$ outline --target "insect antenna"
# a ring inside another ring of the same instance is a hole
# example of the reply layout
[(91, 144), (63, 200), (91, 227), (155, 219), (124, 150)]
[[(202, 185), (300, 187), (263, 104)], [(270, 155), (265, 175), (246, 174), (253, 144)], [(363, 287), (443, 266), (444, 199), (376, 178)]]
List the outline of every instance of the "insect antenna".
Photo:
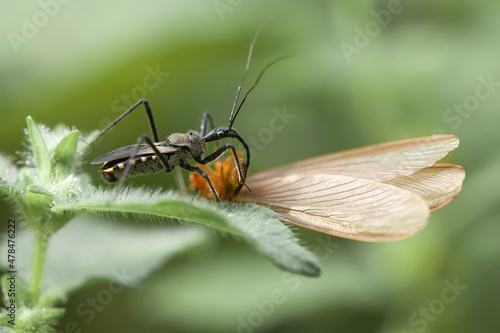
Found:
[(255, 82), (252, 86), (247, 92), (239, 105), (234, 116), (230, 121), (229, 128), (231, 128), (234, 121), (239, 112), (247, 97), (250, 93), (256, 86), (260, 80), (266, 70), (271, 66), (279, 61), (292, 57), (292, 56), (289, 55), (287, 56), (280, 57), (274, 60), (264, 67), (264, 68), (259, 75)]
[(238, 86), (236, 96), (233, 105), (229, 121), (229, 129), (231, 129), (233, 123), (236, 116), (233, 117), (238, 101), (240, 94), (243, 82), (245, 78), (249, 68), (250, 62), (252, 55), (254, 46), (258, 37), (263, 30), (269, 23), (272, 19), (272, 17), (271, 17), (266, 20), (266, 21), (259, 29), (254, 36), (254, 37), (250, 45), (249, 52), (245, 69), (242, 77)]

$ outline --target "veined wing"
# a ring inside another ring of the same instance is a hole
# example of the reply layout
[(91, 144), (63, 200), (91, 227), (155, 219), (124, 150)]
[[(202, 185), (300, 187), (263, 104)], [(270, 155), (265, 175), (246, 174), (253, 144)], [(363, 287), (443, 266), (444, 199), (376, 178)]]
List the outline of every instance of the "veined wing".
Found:
[(284, 175), (291, 174), (318, 174), (341, 175), (381, 182), (386, 181), (398, 176), (410, 175), (423, 168), (430, 167), (437, 161), (444, 157), (448, 152), (456, 148), (459, 143), (458, 138), (452, 135), (439, 135), (398, 141), (359, 148), (321, 156), (269, 169), (250, 175), (249, 180), (267, 179), (278, 174)]
[(284, 221), (306, 228), (341, 237), (367, 241), (384, 241), (395, 240), (407, 237), (415, 233), (425, 225), (430, 210), (435, 210), (445, 205), (457, 195), (461, 188), (465, 173), (462, 167), (454, 164), (434, 164), (458, 145), (458, 139), (451, 135), (441, 135), (393, 142), (346, 151), (322, 156), (258, 172), (249, 176), (246, 182), (253, 192), (243, 189), (238, 199), (266, 204), (282, 216)]
[(247, 179), (247, 183), (252, 191), (242, 190), (238, 199), (255, 202), (270, 206), (274, 211), (281, 215), (284, 221), (306, 228), (341, 237), (367, 241), (384, 241), (395, 240), (407, 237), (415, 233), (425, 225), (429, 214), (428, 204), (417, 194), (393, 185), (340, 175), (310, 174), (295, 174), (283, 175), (275, 174), (272, 178)]
[(442, 164), (438, 163), (430, 167), (424, 168), (410, 175), (404, 176), (399, 176), (384, 182), (413, 192), (422, 197), (427, 203), (431, 211), (437, 210), (453, 200), (460, 191), (465, 177), (465, 173), (464, 168), (459, 165), (453, 164)]

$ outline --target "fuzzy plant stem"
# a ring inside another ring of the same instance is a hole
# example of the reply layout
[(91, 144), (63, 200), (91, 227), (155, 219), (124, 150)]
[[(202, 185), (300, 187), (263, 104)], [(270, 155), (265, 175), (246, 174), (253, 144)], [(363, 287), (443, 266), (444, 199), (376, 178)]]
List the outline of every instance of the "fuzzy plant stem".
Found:
[(39, 231), (35, 233), (35, 239), (32, 260), (31, 274), (29, 287), (30, 293), (32, 298), (33, 306), (38, 306), (39, 301), (44, 270), (47, 247), (49, 236), (46, 232)]

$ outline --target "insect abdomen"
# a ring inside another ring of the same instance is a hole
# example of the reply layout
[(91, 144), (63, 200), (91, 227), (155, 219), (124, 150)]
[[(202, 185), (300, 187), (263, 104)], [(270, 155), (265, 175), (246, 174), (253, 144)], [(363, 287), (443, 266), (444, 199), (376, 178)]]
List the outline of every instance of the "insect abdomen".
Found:
[[(141, 156), (131, 161), (131, 167), (128, 176), (138, 176), (151, 174), (160, 171), (164, 169), (163, 165), (158, 159), (156, 155), (151, 155), (147, 156)], [(110, 183), (118, 181), (120, 179), (127, 164), (127, 158), (122, 160), (117, 160), (108, 162), (107, 161), (99, 171), (105, 181)]]

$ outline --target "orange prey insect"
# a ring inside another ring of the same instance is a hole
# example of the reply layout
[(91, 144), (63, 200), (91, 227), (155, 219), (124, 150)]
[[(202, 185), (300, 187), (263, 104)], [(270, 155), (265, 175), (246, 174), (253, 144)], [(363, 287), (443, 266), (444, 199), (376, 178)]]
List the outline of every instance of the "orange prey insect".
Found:
[[(239, 181), (235, 159), (231, 155), (222, 161), (222, 159), (217, 160), (211, 165), (197, 165), (204, 171), (205, 171), (211, 181), (221, 200), (232, 200), (240, 191), (243, 185)], [(191, 188), (197, 191), (199, 196), (206, 197), (210, 199), (214, 199), (214, 196), (206, 180), (197, 173), (191, 172), (189, 178)], [(242, 153), (237, 152), (241, 170), (246, 173), (246, 164), (244, 161)]]

